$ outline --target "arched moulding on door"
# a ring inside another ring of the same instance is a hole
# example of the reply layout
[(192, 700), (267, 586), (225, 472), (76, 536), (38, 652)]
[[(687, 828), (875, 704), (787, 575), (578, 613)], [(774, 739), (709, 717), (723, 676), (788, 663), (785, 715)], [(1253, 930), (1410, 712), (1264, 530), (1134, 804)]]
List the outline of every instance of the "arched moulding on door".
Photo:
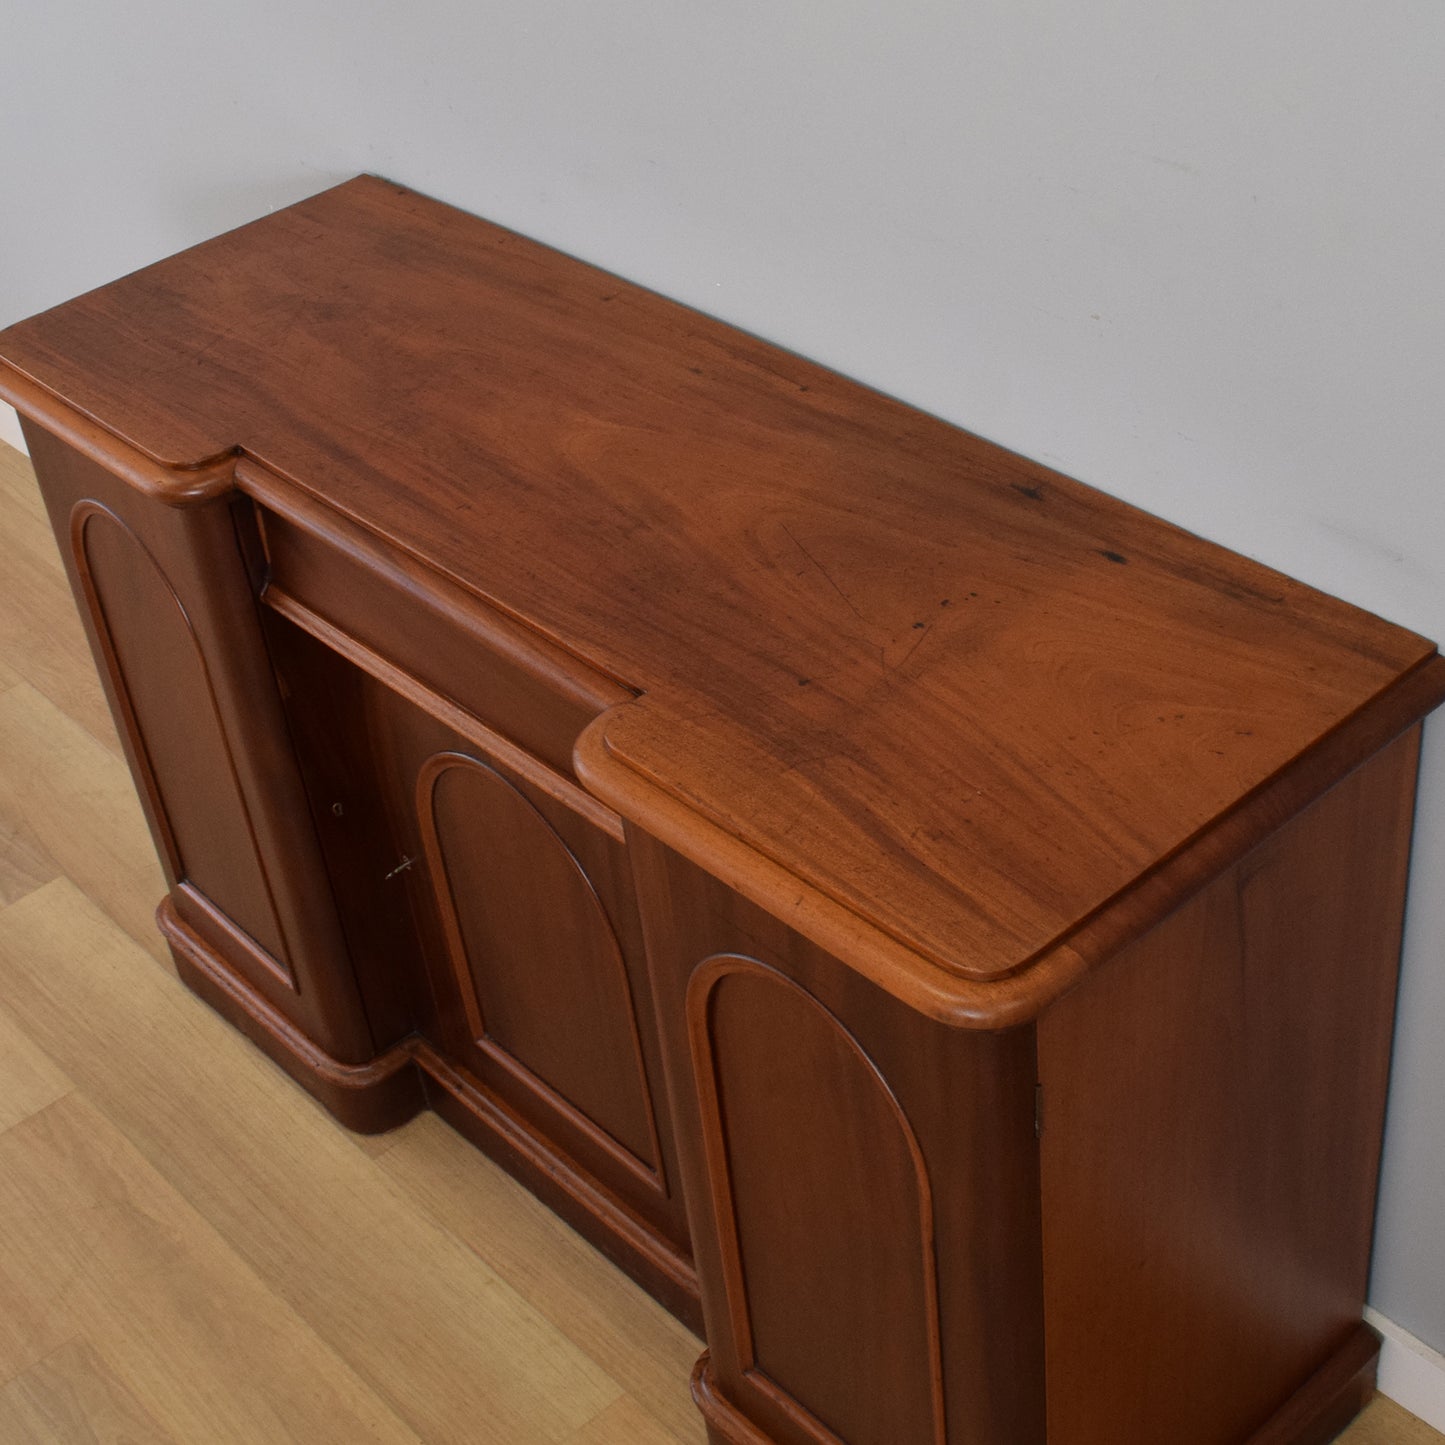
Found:
[(903, 1440), (942, 1445), (946, 1438), (932, 1195), (926, 1164), (910, 1123), (880, 1070), (845, 1024), (802, 987), (765, 963), (728, 953), (704, 960), (689, 981), (685, 1010), (702, 1117), (702, 1135), (724, 1275), (731, 1338), (725, 1351), (712, 1341), (715, 1362), (734, 1353), (743, 1381), (811, 1437), (857, 1445), (894, 1445)]
[(651, 1187), (661, 1189), (658, 1136), (646, 1079), (633, 993), (619, 940), (602, 902), (577, 856), (533, 803), (497, 770), (464, 752), (443, 752), (430, 757), (417, 776), (417, 805), (424, 851), (452, 966), (474, 1044), (484, 1055)]
[(70, 516), (70, 540), (85, 603), (94, 626), (165, 858), (176, 881), (185, 880), (257, 946), (246, 955), (288, 990), (298, 990), (284, 933), (202, 647), (183, 602), (153, 552), (121, 517), (96, 500), (78, 502)]

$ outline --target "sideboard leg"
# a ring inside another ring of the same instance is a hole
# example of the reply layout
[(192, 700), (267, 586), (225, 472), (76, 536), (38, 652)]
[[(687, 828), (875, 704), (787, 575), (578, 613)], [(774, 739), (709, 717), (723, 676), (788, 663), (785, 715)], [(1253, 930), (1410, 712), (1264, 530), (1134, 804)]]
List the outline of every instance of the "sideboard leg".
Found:
[(170, 949), (182, 982), (272, 1059), (346, 1127), (365, 1134), (383, 1133), (409, 1120), (425, 1106), (424, 1086), (408, 1039), (364, 1064), (347, 1064), (326, 1053), (236, 971), (179, 914), (170, 898), (164, 899), (157, 912), (157, 924)]
[(1249, 1438), (1245, 1445), (1328, 1445), (1373, 1398), (1381, 1339), (1371, 1327), (1361, 1323), (1316, 1373), (1283, 1405), (1267, 1424)]
[(774, 1445), (772, 1439), (757, 1428), (719, 1393), (709, 1351), (703, 1351), (695, 1366), (691, 1378), (692, 1397), (704, 1419), (709, 1445)]

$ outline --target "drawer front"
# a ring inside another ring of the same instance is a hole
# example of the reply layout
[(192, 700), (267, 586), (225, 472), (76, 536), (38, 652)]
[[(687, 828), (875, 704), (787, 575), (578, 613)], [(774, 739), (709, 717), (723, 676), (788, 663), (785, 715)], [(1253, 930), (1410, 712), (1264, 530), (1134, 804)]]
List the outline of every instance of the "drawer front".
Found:
[(608, 708), (635, 695), (433, 573), (334, 515), (288, 502), (295, 509), (287, 516), (270, 506), (257, 506), (257, 523), (269, 573), (262, 600), (295, 618), (299, 607), (317, 617), (570, 778), (573, 746), (583, 728)]

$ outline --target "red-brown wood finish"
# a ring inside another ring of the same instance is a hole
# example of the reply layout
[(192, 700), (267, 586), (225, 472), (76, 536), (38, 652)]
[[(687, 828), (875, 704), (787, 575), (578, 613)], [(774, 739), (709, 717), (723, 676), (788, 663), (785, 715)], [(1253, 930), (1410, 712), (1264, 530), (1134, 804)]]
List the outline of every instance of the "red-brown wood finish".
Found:
[(613, 921), (583, 863), (546, 816), (548, 804), (527, 797), (524, 784), (470, 753), (451, 749), (428, 757), (417, 780), (417, 805), (428, 869), (457, 989), (463, 1001), (467, 1045), (574, 1121), (574, 1125), (596, 1136), (618, 1163), (649, 1182), (659, 1182), (660, 1156), (641, 1049), (632, 982)]
[(174, 910), (264, 997), (340, 1062), (361, 1063), (374, 1054), (323, 867), (309, 836), (305, 801), (262, 636), (232, 500), (224, 497), (183, 508), (156, 508), (106, 469), (28, 423), (27, 436), (58, 540), (172, 892)]
[[(492, 747), (488, 728), (453, 731), (449, 706), (415, 683), (404, 696), (402, 675), (386, 669), (379, 679), (277, 616), (268, 627), (321, 843), (339, 894), (354, 900), (352, 939), (372, 1016), (385, 1010), (395, 1037), (410, 1031), (429, 1041), (446, 1063), (445, 1083), (486, 1098), (584, 1176), (590, 1192), (606, 1191), (616, 1208), (634, 1215), (683, 1287), (682, 1312), (695, 1318), (696, 1306), (669, 1124), (660, 1101), (661, 1070), (642, 938), (627, 852), (620, 838), (566, 802), (576, 785), (557, 779), (551, 794), (538, 784), (548, 769), (534, 758), (526, 773), (513, 770), (514, 750)], [(656, 1288), (656, 1265), (640, 1265), (623, 1251), (624, 1262)]]
[(646, 697), (612, 716), (593, 784), (619, 793), (646, 779), (952, 978), (995, 980), (1020, 971), (1333, 727), (1434, 653), (1430, 643), (816, 366), (521, 238), (377, 179), (362, 177), (122, 280), (3, 334), (9, 374), (105, 425), (144, 456), (188, 472), (235, 451)]
[[(647, 933), (711, 1356), (698, 1401), (723, 1398), (780, 1445), (830, 1440), (1029, 1445), (1044, 1441), (1043, 1332), (1033, 1030), (993, 1032), (952, 1029), (907, 1007), (656, 840), (634, 832), (630, 837)], [(709, 1424), (731, 1441), (724, 1415), (715, 1411)]]
[(1281, 1379), (1305, 1380), (1356, 1329), (1365, 1286), (1400, 939), (1398, 901), (1403, 894), (1418, 741), (1414, 731), (1381, 752), (1049, 1012), (1039, 1024), (1049, 1417), (1058, 1445), (1107, 1445), (1124, 1437), (1195, 1445), (1244, 1437), (1272, 1413)]
[(1378, 1343), (1361, 1324), (1421, 718), (1445, 697), (1445, 667), (1431, 643), (717, 322), (378, 178), (362, 177), (0, 333), (0, 392), (24, 413), (42, 486), (171, 886), (158, 918), (185, 980), (353, 1128), (386, 1129), (428, 1105), (494, 1156), (708, 1338), (693, 1386), (713, 1441), (753, 1445), (1322, 1445), (1368, 1395)]
[[(809, 1413), (858, 1445), (884, 1445), (898, 1438), (943, 1443), (945, 1436), (933, 1192), (926, 1159), (893, 1091), (855, 1037), (838, 1019), (783, 974), (755, 960), (725, 954), (707, 961), (692, 975), (687, 1005), (693, 1069), (697, 1078), (706, 1166), (713, 1187), (726, 1290), (741, 1367), (754, 1388), (809, 1407)], [(828, 1320), (828, 1351), (817, 1350), (817, 1319)], [(869, 1382), (880, 1376), (892, 1382), (884, 1395)]]

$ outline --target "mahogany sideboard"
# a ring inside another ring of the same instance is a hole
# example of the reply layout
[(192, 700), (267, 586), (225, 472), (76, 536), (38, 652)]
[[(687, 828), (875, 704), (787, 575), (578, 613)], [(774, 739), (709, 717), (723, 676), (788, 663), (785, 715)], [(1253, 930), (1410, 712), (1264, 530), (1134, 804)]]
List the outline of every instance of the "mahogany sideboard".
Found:
[(184, 980), (352, 1128), (383, 1131), (428, 1106), (497, 1159), (707, 1339), (693, 1391), (718, 1445), (1313, 1445), (1334, 1435), (1369, 1396), (1378, 1340), (1362, 1325), (1421, 720), (1445, 695), (1445, 666), (1427, 641), (716, 321), (384, 180), (363, 176), (0, 333), (0, 394), (17, 407), (170, 886), (158, 917)]

